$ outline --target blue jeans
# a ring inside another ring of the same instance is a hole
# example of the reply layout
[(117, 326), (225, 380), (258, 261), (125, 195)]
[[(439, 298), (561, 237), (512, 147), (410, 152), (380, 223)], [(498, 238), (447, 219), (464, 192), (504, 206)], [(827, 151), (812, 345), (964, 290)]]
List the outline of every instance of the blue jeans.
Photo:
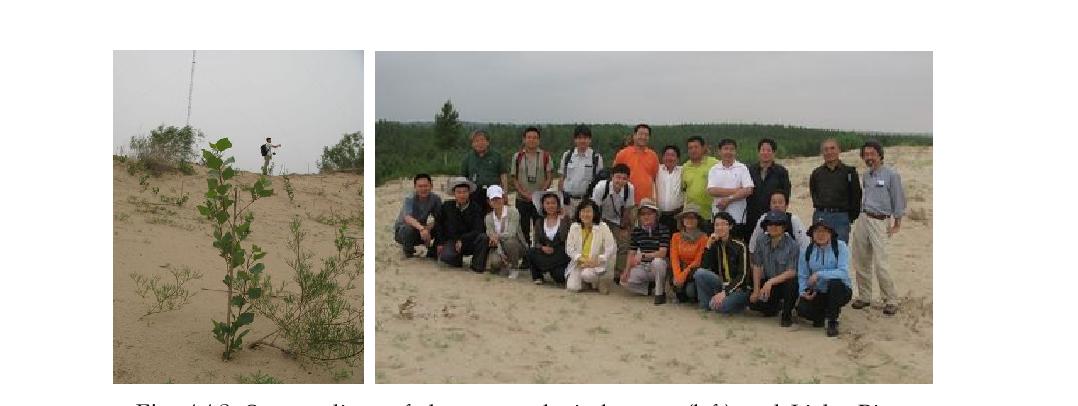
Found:
[(717, 309), (710, 307), (710, 302), (713, 296), (719, 292), (720, 279), (718, 275), (706, 269), (698, 269), (693, 276), (696, 287), (699, 307), (703, 310), (713, 310), (728, 314), (738, 313), (742, 311), (747, 307), (749, 299), (749, 292), (741, 290), (735, 291), (728, 294), (721, 307)]
[(822, 219), (827, 225), (835, 229), (838, 236), (838, 239), (844, 242), (849, 242), (849, 236), (851, 228), (850, 224), (849, 215), (845, 212), (825, 212), (817, 210), (814, 210), (812, 223), (814, 223), (818, 220)]

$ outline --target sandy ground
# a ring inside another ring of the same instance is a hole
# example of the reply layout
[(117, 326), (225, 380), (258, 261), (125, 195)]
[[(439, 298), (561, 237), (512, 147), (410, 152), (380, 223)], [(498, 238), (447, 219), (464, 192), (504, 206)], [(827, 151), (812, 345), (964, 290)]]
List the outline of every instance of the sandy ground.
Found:
[[(780, 328), (777, 318), (763, 318), (752, 312), (731, 317), (702, 312), (689, 304), (654, 306), (650, 298), (631, 296), (619, 288), (607, 297), (596, 293), (571, 294), (550, 284), (535, 287), (527, 276), (514, 280), (441, 267), (427, 260), (403, 258), (392, 237), (392, 224), (411, 182), (393, 182), (377, 189), (376, 344), (376, 378), (378, 383), (932, 383), (932, 147), (895, 147), (886, 149), (886, 163), (896, 166), (904, 179), (911, 213), (890, 245), (891, 272), (902, 297), (900, 313), (893, 317), (884, 317), (878, 304), (870, 310), (843, 309), (840, 337), (831, 339), (801, 320), (791, 328)], [(812, 219), (807, 176), (822, 161), (817, 157), (779, 161), (790, 169), (794, 192), (792, 209), (801, 219)], [(866, 168), (854, 150), (841, 155), (844, 162), (858, 164), (860, 173)], [(402, 316), (401, 305), (411, 299), (412, 307)], [(446, 179), (436, 180), (438, 189)]]
[[(212, 245), (211, 226), (197, 212), (196, 205), (201, 204), (205, 186), (204, 171), (192, 176), (170, 175), (148, 179), (149, 187), (143, 191), (137, 175), (129, 175), (122, 165), (114, 166), (113, 303), (114, 383), (237, 383), (237, 377), (261, 372), (285, 383), (362, 383), (362, 358), (355, 368), (341, 363), (329, 368), (300, 362), (273, 348), (243, 349), (228, 363), (221, 360), (223, 345), (213, 337), (211, 319), (224, 320), (225, 302), (222, 262)], [(308, 234), (305, 247), (315, 254), (314, 265), (320, 264), (318, 258), (335, 255), (334, 238), (337, 227), (319, 223), (313, 218), (360, 215), (362, 179), (359, 175), (336, 174), (332, 175), (297, 175), (289, 177), (296, 191), (295, 203), (290, 203), (281, 177), (272, 177), (275, 195), (252, 204), (255, 217), (249, 242), (259, 245), (268, 253), (263, 262), (276, 285), (291, 278), (292, 270), (286, 265), (288, 225), (293, 216), (299, 215)], [(186, 266), (203, 274), (202, 279), (191, 281), (188, 286), (197, 293), (187, 305), (175, 311), (150, 315), (139, 320), (148, 306), (135, 292), (136, 286), (129, 273), (170, 276), (162, 266)], [(160, 195), (180, 196), (181, 186), (192, 197), (183, 207), (136, 204), (141, 200), (159, 203), (151, 188), (158, 187)], [(269, 333), (273, 324), (257, 316), (246, 341), (252, 341)], [(361, 278), (352, 303), (362, 310), (362, 282)], [(238, 176), (248, 185), (257, 179), (256, 175), (244, 172)], [(348, 234), (362, 238), (362, 232), (354, 227)], [(158, 213), (148, 212), (156, 206)]]

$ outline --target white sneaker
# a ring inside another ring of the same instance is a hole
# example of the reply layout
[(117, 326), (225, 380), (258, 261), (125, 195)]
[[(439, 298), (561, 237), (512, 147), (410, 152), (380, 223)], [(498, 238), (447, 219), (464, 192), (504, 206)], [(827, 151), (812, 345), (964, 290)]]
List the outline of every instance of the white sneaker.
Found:
[(519, 270), (513, 269), (515, 270), (511, 270), (508, 277), (510, 279), (516, 279), (519, 275)]

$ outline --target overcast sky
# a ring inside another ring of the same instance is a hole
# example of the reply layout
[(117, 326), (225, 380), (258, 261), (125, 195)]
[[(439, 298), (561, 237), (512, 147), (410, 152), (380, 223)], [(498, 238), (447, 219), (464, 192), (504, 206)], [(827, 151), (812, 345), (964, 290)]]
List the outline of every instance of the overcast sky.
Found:
[(736, 122), (797, 125), (810, 127), (901, 132), (932, 132), (932, 56), (930, 52), (490, 52), (378, 52), (377, 57), (376, 113), (379, 119), (406, 121), (431, 121), (445, 100), (450, 98), (464, 121), (527, 123), (650, 123), (654, 124)]
[[(272, 137), (275, 144), (282, 144), (275, 159), (277, 170), (284, 166), (291, 172), (317, 171), (316, 162), (320, 157), (323, 147), (336, 144), (344, 134), (363, 130), (363, 54), (359, 51), (198, 51), (196, 59), (191, 125), (207, 134), (207, 143), (227, 136), (235, 146), (227, 152), (235, 155), (238, 168), (257, 172), (263, 163), (258, 148), (266, 137)], [(192, 51), (116, 51), (114, 55), (114, 154), (120, 146), (127, 148), (132, 135), (145, 135), (160, 124), (181, 126), (185, 123)]]

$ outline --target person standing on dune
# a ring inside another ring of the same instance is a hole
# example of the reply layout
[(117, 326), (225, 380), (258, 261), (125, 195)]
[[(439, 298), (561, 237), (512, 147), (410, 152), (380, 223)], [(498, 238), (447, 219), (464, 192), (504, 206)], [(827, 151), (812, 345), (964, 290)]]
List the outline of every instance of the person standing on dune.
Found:
[(272, 144), (271, 138), (266, 138), (266, 143), (261, 146), (261, 154), (264, 159), (264, 164), (262, 168), (262, 175), (269, 175), (268, 171), (271, 160), (275, 153), (273, 149), (281, 147), (281, 144)]
[(852, 222), (859, 217), (862, 191), (856, 168), (844, 164), (840, 159), (840, 147), (837, 140), (833, 138), (828, 138), (821, 143), (821, 154), (824, 160), (824, 164), (816, 168), (811, 174), (809, 180), (810, 193), (814, 208), (813, 223), (822, 219), (833, 229), (837, 232), (837, 238), (845, 242), (849, 242), (849, 236)]

